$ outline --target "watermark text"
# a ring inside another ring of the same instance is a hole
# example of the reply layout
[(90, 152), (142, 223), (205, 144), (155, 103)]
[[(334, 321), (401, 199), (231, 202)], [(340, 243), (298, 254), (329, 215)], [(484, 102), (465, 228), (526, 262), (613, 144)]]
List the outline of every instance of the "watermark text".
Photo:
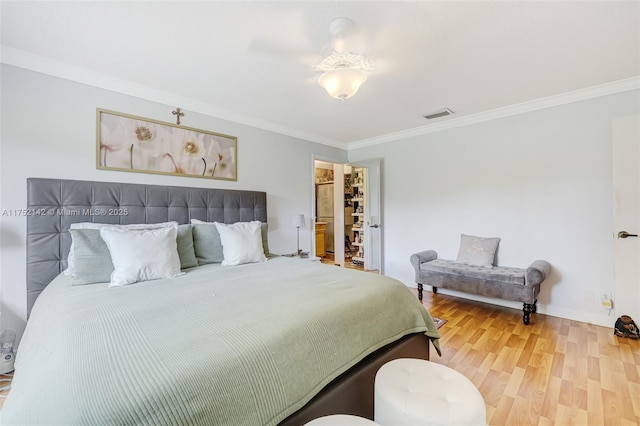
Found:
[(3, 217), (18, 217), (41, 216), (126, 216), (130, 213), (127, 208), (22, 208), (20, 209), (2, 209), (0, 215)]

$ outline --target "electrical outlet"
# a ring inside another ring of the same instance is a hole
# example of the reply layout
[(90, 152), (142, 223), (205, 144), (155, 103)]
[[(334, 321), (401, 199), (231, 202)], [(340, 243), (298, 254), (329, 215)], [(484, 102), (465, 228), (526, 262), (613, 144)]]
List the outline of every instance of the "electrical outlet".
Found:
[(611, 298), (610, 295), (605, 293), (606, 294), (602, 294), (601, 301), (601, 306), (604, 308), (608, 309), (612, 309), (613, 307), (613, 303)]

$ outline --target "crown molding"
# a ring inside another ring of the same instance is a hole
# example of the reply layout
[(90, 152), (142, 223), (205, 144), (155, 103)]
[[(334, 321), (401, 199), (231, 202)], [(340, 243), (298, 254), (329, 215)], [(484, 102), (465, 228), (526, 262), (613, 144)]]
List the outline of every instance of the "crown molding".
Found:
[(95, 87), (150, 101), (168, 105), (180, 105), (183, 110), (187, 110), (276, 133), (289, 136), (338, 148), (345, 150), (345, 142), (300, 130), (219, 107), (195, 99), (156, 89), (76, 66), (6, 46), (2, 45), (0, 49), (0, 62), (13, 66)]
[(640, 75), (629, 78), (582, 89), (499, 108), (492, 110), (457, 118), (453, 118), (440, 122), (353, 142), (348, 144), (348, 151), (352, 150), (427, 134), (469, 125), (497, 119), (576, 102), (618, 93), (640, 89)]
[(229, 110), (194, 99), (131, 82), (94, 71), (89, 70), (2, 45), (0, 49), (0, 62), (17, 67), (111, 91), (167, 105), (180, 105), (184, 109), (221, 119), (280, 134), (341, 149), (352, 150), (474, 124), (542, 109), (628, 91), (640, 89), (640, 76), (633, 77), (587, 88), (496, 109), (401, 131), (352, 142), (347, 144), (343, 141), (304, 131)]

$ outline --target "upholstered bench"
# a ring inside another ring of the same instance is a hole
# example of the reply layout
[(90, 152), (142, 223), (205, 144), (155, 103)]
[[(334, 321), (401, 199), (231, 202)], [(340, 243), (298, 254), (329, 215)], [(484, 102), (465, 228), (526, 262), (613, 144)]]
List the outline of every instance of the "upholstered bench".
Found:
[(486, 408), (483, 397), (475, 386), (467, 377), (448, 367), (425, 360), (405, 358), (391, 361), (383, 365), (376, 374), (374, 388), (374, 421), (383, 426), (433, 426), (440, 425), (475, 426), (486, 425)]
[(411, 255), (410, 260), (415, 270), (415, 278), (418, 288), (418, 297), (422, 302), (423, 294), (423, 285), (430, 285), (435, 294), (439, 288), (443, 288), (478, 295), (523, 303), (523, 321), (525, 325), (530, 325), (530, 314), (536, 312), (537, 297), (540, 291), (540, 286), (549, 274), (551, 267), (549, 263), (543, 260), (537, 260), (531, 263), (526, 269), (522, 268), (499, 266), (482, 266), (469, 264), (459, 261), (439, 259), (435, 250), (428, 250)]

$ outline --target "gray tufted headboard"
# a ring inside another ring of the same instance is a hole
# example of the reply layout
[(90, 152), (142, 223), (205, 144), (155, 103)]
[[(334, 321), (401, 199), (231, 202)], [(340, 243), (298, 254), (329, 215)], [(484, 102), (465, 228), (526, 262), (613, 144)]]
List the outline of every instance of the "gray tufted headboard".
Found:
[(27, 300), (27, 310), (28, 314), (41, 291), (62, 271), (67, 268), (67, 258), (72, 240), (68, 231), (70, 224), (78, 222), (89, 222), (122, 224), (167, 222), (190, 223), (191, 219), (228, 223), (257, 220), (267, 222), (266, 192), (117, 183), (35, 178), (27, 178), (27, 185)]

